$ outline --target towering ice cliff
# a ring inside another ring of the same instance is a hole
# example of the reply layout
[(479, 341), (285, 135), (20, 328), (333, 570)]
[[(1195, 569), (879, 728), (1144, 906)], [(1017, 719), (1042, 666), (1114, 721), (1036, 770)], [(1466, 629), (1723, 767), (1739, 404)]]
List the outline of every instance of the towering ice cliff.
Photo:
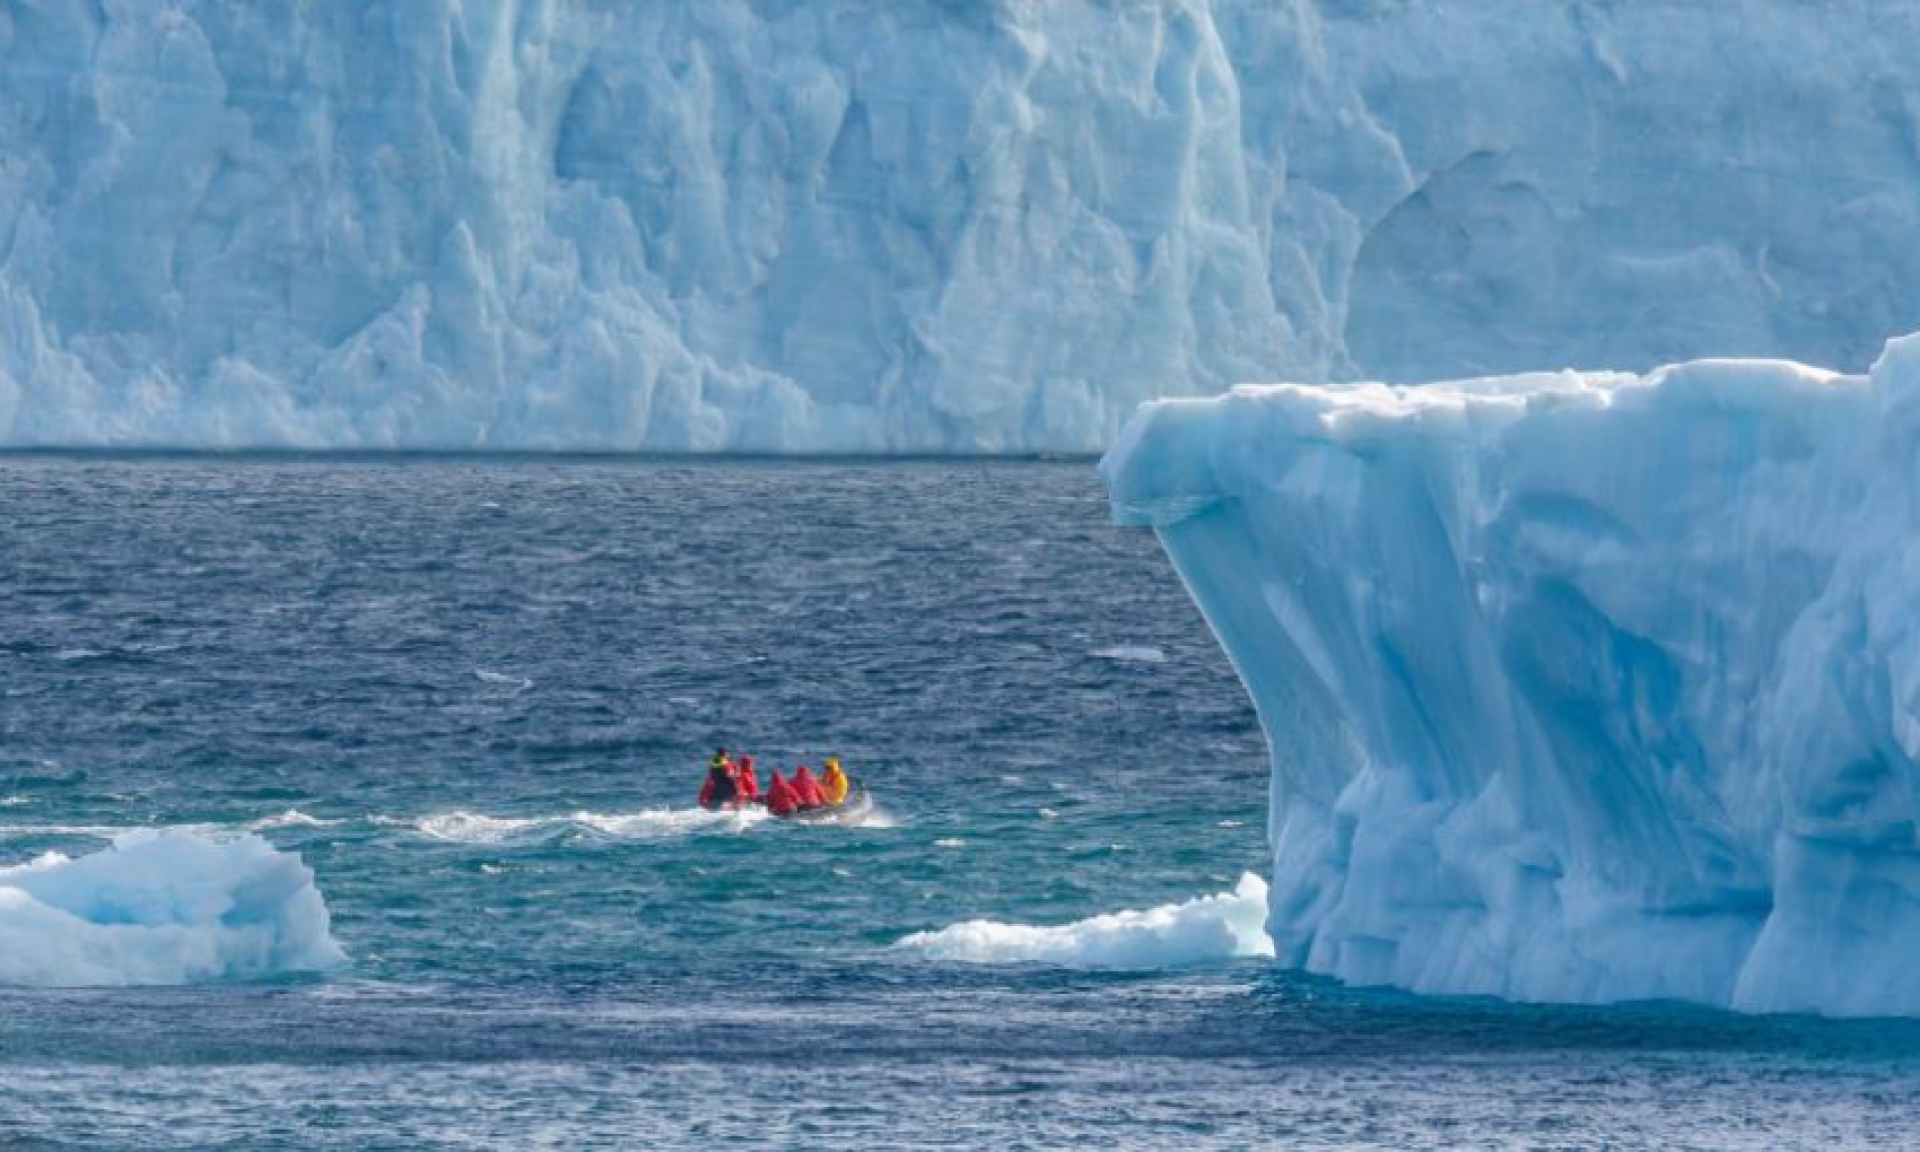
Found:
[(1869, 377), (1833, 375), (1786, 362), (1704, 361), (1637, 376), (1544, 374), (1414, 388), (1273, 386), (1148, 406), (1124, 432), (1102, 466), (1120, 518), (1155, 528), (1249, 688), (1272, 744), (1274, 869), (1269, 924), (1282, 960), (1358, 982), (1542, 1000), (1594, 1001), (1672, 997), (1755, 1010), (1920, 1014), (1920, 473), (1920, 336), (1890, 344)]
[(1242, 378), (1420, 377), (1588, 362), (1640, 368), (1691, 354), (1791, 355), (1858, 369), (1887, 335), (1920, 324), (1920, 141), (1908, 64), (1920, 47), (1920, 10), (1890, 4), (1766, 0), (1435, 4), (1356, 0), (1001, 0), (997, 2), (466, 0), (310, 4), (292, 0), (13, 0), (0, 6), (0, 443), (910, 450), (1093, 449), (1145, 398), (1215, 392)]

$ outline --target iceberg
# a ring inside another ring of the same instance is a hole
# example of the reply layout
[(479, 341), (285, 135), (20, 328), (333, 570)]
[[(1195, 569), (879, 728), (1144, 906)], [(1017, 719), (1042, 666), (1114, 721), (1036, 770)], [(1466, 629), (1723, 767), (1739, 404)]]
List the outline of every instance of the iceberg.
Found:
[(1272, 876), (1268, 925), (1280, 961), (1359, 984), (1565, 1003), (1671, 998), (1749, 1011), (1919, 1015), (1920, 1008), (1920, 628), (1920, 336), (1892, 340), (1867, 375), (1842, 375), (1775, 360), (1698, 361), (1635, 374), (1544, 373), (1429, 385), (1245, 386), (1219, 398), (1161, 400), (1138, 413), (1101, 465), (1119, 522), (1154, 529), (1249, 691), (1270, 744)]
[(254, 833), (223, 840), (179, 831), (143, 831), (120, 834), (106, 850), (73, 860), (51, 853), (28, 864), (0, 869), (0, 986), (76, 987), (169, 985), (263, 978), (279, 974), (329, 970), (347, 959), (331, 935), (329, 913), (308, 869), (297, 856), (280, 852)]
[(1913, 327), (1920, 284), (1919, 118), (1910, 95), (1920, 7), (1774, 2), (1366, 4), (1351, 0), (769, 4), (743, 0), (410, 0), (403, 4), (206, 3), (201, 0), (21, 0), (0, 6), (0, 445), (805, 452), (1095, 451), (1143, 400), (1212, 394), (1241, 379), (1421, 379), (1581, 362), (1643, 369), (1711, 352), (1790, 357), (1862, 370), (1886, 337)]

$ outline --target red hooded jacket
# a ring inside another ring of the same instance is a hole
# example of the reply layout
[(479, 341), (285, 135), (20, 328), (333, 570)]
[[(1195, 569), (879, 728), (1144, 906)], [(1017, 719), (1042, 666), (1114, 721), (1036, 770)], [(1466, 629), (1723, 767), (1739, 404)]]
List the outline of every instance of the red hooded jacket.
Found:
[(753, 767), (753, 757), (744, 755), (740, 762), (740, 771), (736, 786), (738, 799), (744, 802), (754, 802), (760, 800), (760, 791)]
[(772, 782), (767, 792), (766, 804), (770, 814), (779, 817), (791, 815), (801, 807), (801, 801), (794, 788), (776, 770), (773, 775)]
[(796, 769), (792, 784), (802, 806), (808, 808), (823, 807), (826, 803), (826, 798), (818, 782), (807, 766), (802, 765)]

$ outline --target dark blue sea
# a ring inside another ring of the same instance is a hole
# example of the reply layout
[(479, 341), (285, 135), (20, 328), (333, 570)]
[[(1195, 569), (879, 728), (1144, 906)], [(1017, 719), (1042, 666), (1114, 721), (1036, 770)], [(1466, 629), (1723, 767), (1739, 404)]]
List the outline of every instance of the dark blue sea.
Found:
[[(1920, 1145), (1920, 1029), (1908, 1023), (1748, 1018), (1660, 1004), (1576, 1011), (1351, 989), (1203, 947), (1116, 970), (1087, 957), (979, 963), (900, 942), (969, 920), (1053, 926), (1230, 891), (1244, 872), (1265, 873), (1266, 752), (1243, 691), (1150, 534), (1115, 530), (1088, 462), (701, 462), (624, 460), (14, 456), (0, 457), (0, 866), (100, 851), (127, 829), (189, 827), (209, 837), (259, 835), (310, 864), (350, 964), (336, 972), (184, 987), (0, 988), (0, 1146), (26, 1148), (582, 1148), (1911, 1147)], [(755, 753), (764, 768), (838, 754), (879, 800), (881, 817), (863, 825), (806, 827), (695, 811), (702, 760), (717, 743)]]

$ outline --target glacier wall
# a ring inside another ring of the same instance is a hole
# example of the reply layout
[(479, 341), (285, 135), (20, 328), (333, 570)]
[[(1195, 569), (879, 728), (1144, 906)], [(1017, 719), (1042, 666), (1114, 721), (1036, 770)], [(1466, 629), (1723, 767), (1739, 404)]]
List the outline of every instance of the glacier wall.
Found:
[(1153, 526), (1250, 691), (1271, 744), (1274, 865), (1268, 926), (1282, 961), (1360, 983), (1555, 1002), (1675, 998), (1747, 1010), (1920, 1015), (1920, 632), (1920, 336), (1890, 343), (1868, 377), (1830, 374), (1783, 361), (1702, 361), (1636, 375), (1536, 374), (1405, 389), (1386, 385), (1245, 387), (1213, 399), (1166, 400), (1142, 409), (1102, 465), (1121, 522)]
[(403, 4), (308, 4), (294, 0), (13, 0), (0, 6), (0, 444), (906, 451), (1095, 449), (1142, 400), (1210, 393), (1246, 378), (1418, 378), (1597, 362), (1637, 368), (1700, 354), (1787, 355), (1859, 370), (1888, 335), (1920, 326), (1920, 132), (1906, 64), (1920, 48), (1920, 11), (1868, 1), (1442, 4), (1360, 0), (1043, 0), (769, 3), (758, 0), (411, 0)]

